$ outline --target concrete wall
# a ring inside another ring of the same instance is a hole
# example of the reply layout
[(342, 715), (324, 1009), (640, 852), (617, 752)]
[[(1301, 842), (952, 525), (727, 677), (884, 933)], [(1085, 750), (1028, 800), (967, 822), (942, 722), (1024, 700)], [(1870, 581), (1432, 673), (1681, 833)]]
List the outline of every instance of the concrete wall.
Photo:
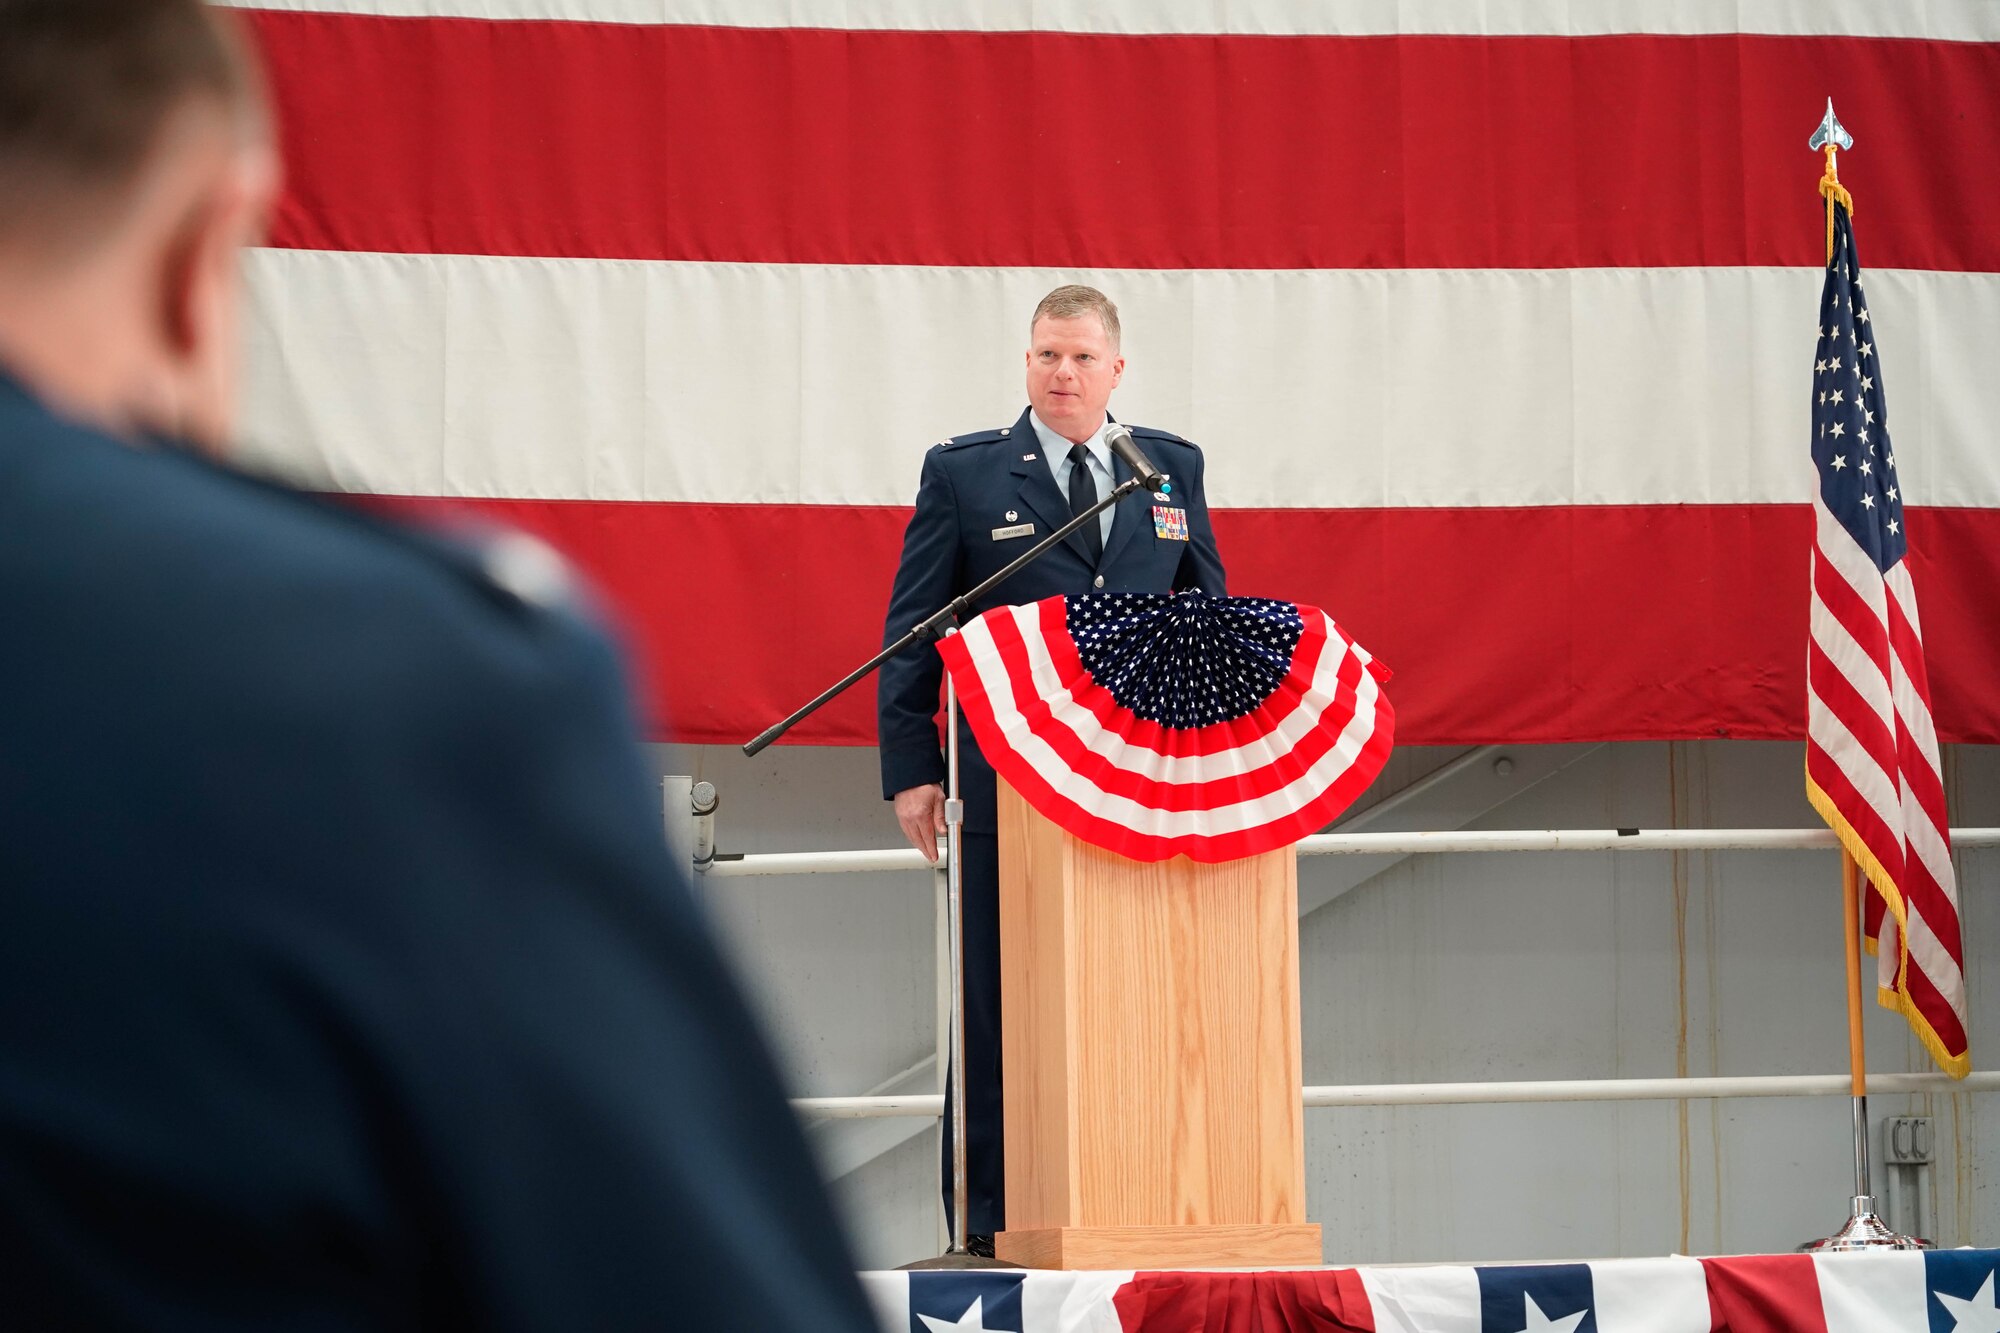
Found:
[[(1311, 1084), (1843, 1072), (1846, 1060), (1837, 859), (1832, 853), (1593, 854), (1423, 856), (1374, 865), (1362, 883), (1337, 857), (1302, 861), (1302, 898), (1342, 891), (1301, 921), (1306, 1078)], [(1308, 1110), (1308, 1201), (1332, 1262), (1446, 1261), (1785, 1250), (1843, 1220), (1850, 1172), (1847, 1101), (1825, 1098), (1693, 1102)], [(927, 875), (896, 874), (712, 881), (704, 891), (745, 971), (796, 1089), (807, 1094), (864, 1094), (933, 1054), (936, 1028), (935, 893)], [(1480, 815), (1425, 785), (1458, 751), (1401, 751), (1369, 800), (1412, 788), (1398, 826), (1547, 827), (1812, 827), (1795, 743), (1614, 744), (1551, 764), (1543, 751), (1507, 750), (1519, 789), (1477, 793)], [(708, 778), (721, 788), (721, 845), (732, 852), (887, 847), (895, 840), (869, 750), (781, 748), (750, 762), (732, 750), (658, 746), (657, 769)], [(937, 1245), (934, 1129), (850, 1122), (816, 1128), (864, 1265), (889, 1266), (931, 1253)], [(1930, 1114), (1939, 1132), (1928, 1229), (1941, 1244), (1992, 1243), (2000, 1231), (2000, 1097), (1874, 1097), (1874, 1115)], [(1982, 967), (2000, 927), (1984, 909), (2000, 882), (2000, 852), (1960, 853), (1975, 1061), (2000, 1018), (2000, 998)], [(2000, 825), (2000, 752), (1956, 746), (1946, 756), (1954, 824)], [(1870, 1068), (1883, 1072), (1929, 1067), (1900, 1018), (1869, 1005)]]

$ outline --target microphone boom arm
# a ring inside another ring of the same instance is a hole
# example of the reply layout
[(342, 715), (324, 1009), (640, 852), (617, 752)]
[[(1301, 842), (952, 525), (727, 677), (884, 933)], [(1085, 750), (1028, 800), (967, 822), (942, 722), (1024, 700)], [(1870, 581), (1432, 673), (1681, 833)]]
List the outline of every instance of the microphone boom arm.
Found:
[(1155, 471), (1134, 446), (1129, 446), (1143, 467), (1137, 465), (1121, 450), (1118, 455), (1133, 467), (1134, 476), (1117, 485), (1110, 493), (972, 589), (949, 602), (822, 693), (741, 747), (746, 756), (756, 756), (799, 722), (875, 671), (879, 666), (921, 642), (931, 642), (953, 621), (964, 619), (978, 601), (997, 586), (1129, 494), (1139, 490), (1153, 490), (1167, 478)]

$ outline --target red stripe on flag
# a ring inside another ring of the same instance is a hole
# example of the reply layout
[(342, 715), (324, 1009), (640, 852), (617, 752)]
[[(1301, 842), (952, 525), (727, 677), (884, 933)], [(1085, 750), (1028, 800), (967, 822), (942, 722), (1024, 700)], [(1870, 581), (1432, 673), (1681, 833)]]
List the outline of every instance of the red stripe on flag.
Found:
[(1925, 654), (1921, 634), (1908, 618), (1898, 597), (1885, 587), (1887, 615), (1887, 633), (1891, 649), (1920, 696), (1928, 699), (1929, 693)]
[[(1903, 776), (1917, 802), (1944, 837), (1948, 828), (1945, 797), (1937, 767), (1939, 756), (1924, 753), (1898, 715), (1898, 744)], [(1915, 628), (1907, 620), (1897, 599), (1891, 594), (1888, 599), (1888, 636), (1891, 649), (1920, 700), (1928, 700), (1929, 693), (1923, 646)]]
[(1903, 880), (1903, 845), (1900, 837), (1861, 795), (1844, 772), (1819, 745), (1808, 744), (1806, 769), (1809, 779), (1832, 800), (1871, 855), (1898, 884)]
[[(1920, 858), (1913, 854), (1906, 857), (1902, 873), (1897, 882), (1906, 902), (1922, 916), (1932, 932), (1956, 959), (1962, 957), (1957, 908)], [(1940, 842), (1946, 838), (1941, 830)]]
[(1824, 554), (1816, 552), (1812, 572), (1812, 589), (1828, 612), (1848, 633), (1866, 655), (1876, 674), (1886, 684), (1889, 678), (1891, 655), (1887, 628), (1873, 607), (1862, 597)]
[(1968, 1050), (1968, 1039), (1964, 1026), (1949, 1002), (1937, 988), (1930, 976), (1911, 958), (1905, 973), (1905, 987), (1915, 1008), (1936, 1034), (1948, 1052), (1962, 1053)]
[[(1905, 857), (1904, 870), (1898, 885), (1910, 907), (1921, 915), (1938, 941), (1956, 961), (1963, 958), (1963, 950), (1958, 911), (1954, 898), (1932, 872), (1926, 862), (1912, 849)], [(1938, 843), (1949, 846), (1948, 820), (1941, 814), (1932, 818), (1938, 830)]]
[(1910, 1001), (1944, 1045), (1944, 1049), (1958, 1053), (1966, 1052), (1966, 1026), (1958, 1020), (1958, 1014), (1930, 976), (1912, 957), (1904, 979), (1904, 989), (1910, 993)]
[[(1893, 789), (1898, 766), (1895, 734), (1846, 675), (1837, 668), (1815, 642), (1808, 641), (1808, 684), (1829, 712), (1873, 762)], [(1880, 692), (1886, 696), (1887, 690), (1885, 681)]]
[(1317, 1333), (1375, 1333), (1377, 1326), (1364, 1282), (1354, 1269), (1249, 1273), (1201, 1272), (1139, 1272), (1113, 1294), (1113, 1304), (1123, 1329), (1160, 1333), (1265, 1333), (1269, 1330), (1313, 1330)]
[(1802, 1255), (1780, 1255), (1701, 1260), (1707, 1280), (1713, 1328), (1731, 1333), (1828, 1333), (1813, 1258)]
[(2000, 521), (1993, 510), (1969, 508), (1911, 509), (1905, 511), (1906, 532), (1911, 542), (1906, 560), (1913, 582), (1923, 590), (1922, 618), (1927, 661), (1936, 663), (1936, 670), (1925, 670), (1933, 717), (1940, 742), (1976, 741), (1987, 744), (2000, 739), (1987, 720), (2000, 713), (2000, 693), (1993, 685), (2000, 672), (2000, 616), (1993, 613), (2000, 604)]
[[(1843, 171), (1876, 220), (1874, 265), (1947, 270), (2000, 270), (2000, 175), (1963, 168), (1984, 158), (1983, 127), (2000, 121), (2000, 47), (1969, 42), (1773, 36), (1299, 37), (855, 31), (402, 18), (255, 11), (250, 20), (273, 77), (289, 172), (275, 244), (343, 250), (806, 263), (1168, 268), (1503, 267), (1819, 264), (1824, 240), (1818, 213), (1799, 204), (1799, 112), (1840, 88), (1842, 114), (1872, 137)], [(1070, 152), (1052, 109), (1113, 151)]]
[[(1798, 552), (1811, 541), (1808, 507), (1747, 505), (1405, 510), (1220, 510), (1213, 516), (1233, 591), (1317, 604), (1394, 668), (1398, 741), (1416, 745), (1727, 737), (1799, 740), (1803, 726), (1807, 572)], [(657, 734), (693, 743), (741, 743), (879, 648), (888, 589), (910, 510), (886, 507), (698, 505), (557, 501), (458, 502), (551, 540), (604, 589), (640, 658), (645, 699), (661, 720)], [(2000, 694), (1990, 687), (2000, 656), (2000, 513), (1987, 510), (1912, 510), (1908, 518), (1938, 545), (1967, 553), (1950, 564), (1921, 568), (1938, 729), (1943, 741), (2000, 742)], [(864, 684), (791, 735), (798, 742), (873, 744), (874, 692)], [(438, 508), (441, 500), (370, 501), (398, 508)], [(1758, 579), (1721, 577), (1729, 569), (1758, 569)], [(811, 643), (810, 654), (773, 647)]]

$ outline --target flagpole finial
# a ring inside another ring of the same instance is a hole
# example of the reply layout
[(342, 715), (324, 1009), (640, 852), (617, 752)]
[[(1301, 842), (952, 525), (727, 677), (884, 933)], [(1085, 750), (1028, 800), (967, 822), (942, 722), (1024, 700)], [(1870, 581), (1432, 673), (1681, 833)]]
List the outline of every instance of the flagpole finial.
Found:
[(1829, 96), (1824, 117), (1809, 141), (1809, 149), (1816, 151), (1829, 146), (1840, 149), (1851, 149), (1854, 142), (1851, 135), (1841, 124), (1835, 114), (1832, 102)]
[(1854, 206), (1851, 194), (1839, 183), (1836, 158), (1838, 150), (1853, 148), (1853, 138), (1836, 117), (1830, 96), (1822, 121), (1809, 140), (1809, 148), (1816, 151), (1824, 150), (1824, 173), (1819, 182), (1819, 190), (1826, 200), (1826, 241), (1827, 263), (1833, 262), (1835, 238), (1835, 204), (1843, 205), (1851, 218)]

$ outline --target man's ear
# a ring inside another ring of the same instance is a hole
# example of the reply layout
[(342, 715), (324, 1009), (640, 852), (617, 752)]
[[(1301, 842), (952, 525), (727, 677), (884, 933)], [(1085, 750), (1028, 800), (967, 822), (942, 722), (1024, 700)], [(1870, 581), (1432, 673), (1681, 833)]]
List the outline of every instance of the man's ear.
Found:
[(255, 155), (245, 153), (218, 173), (210, 188), (195, 199), (163, 246), (159, 265), (161, 338), (172, 381), (172, 433), (214, 450), (227, 440), (234, 413), (238, 361), (243, 248), (261, 238), (264, 218), (275, 186), (275, 171)]
[(215, 223), (213, 202), (205, 197), (190, 208), (162, 247), (158, 269), (159, 335), (169, 357), (179, 366), (194, 357), (203, 340), (205, 270), (210, 261), (206, 253)]

